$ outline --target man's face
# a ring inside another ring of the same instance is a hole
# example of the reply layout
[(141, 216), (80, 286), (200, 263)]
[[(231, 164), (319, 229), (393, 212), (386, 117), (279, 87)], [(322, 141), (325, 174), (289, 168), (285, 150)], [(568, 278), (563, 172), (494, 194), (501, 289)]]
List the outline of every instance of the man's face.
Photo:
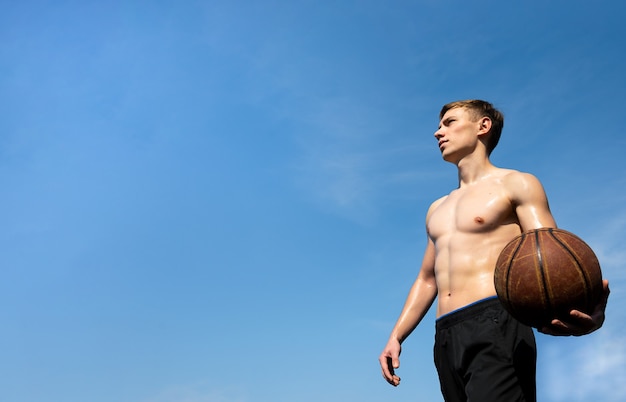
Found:
[(439, 124), (439, 128), (434, 135), (437, 140), (443, 159), (450, 162), (458, 162), (461, 158), (474, 150), (478, 139), (477, 133), (480, 127), (480, 123), (472, 118), (472, 115), (464, 108), (455, 108), (447, 111), (442, 118)]

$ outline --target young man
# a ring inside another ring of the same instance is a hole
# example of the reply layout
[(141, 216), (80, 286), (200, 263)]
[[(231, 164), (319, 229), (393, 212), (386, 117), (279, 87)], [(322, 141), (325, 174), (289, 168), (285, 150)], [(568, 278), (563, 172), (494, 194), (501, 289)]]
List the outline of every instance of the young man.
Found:
[[(420, 271), (408, 295), (403, 309), (379, 358), (384, 378), (396, 387), (401, 381), (394, 371), (399, 367), (401, 344), (421, 321), (437, 297), (436, 313), (435, 364), (438, 371), (442, 393), (446, 401), (508, 402), (536, 400), (535, 379), (536, 353), (533, 331), (515, 320), (504, 310), (497, 299), (493, 278), (496, 261), (505, 244), (524, 231), (544, 227), (557, 227), (540, 182), (531, 174), (495, 167), (488, 158), (498, 142), (504, 122), (503, 115), (489, 103), (480, 99), (449, 103), (441, 109), (439, 129), (434, 133), (443, 159), (458, 167), (459, 187), (430, 205), (426, 217), (427, 245)], [(591, 315), (572, 310), (569, 321), (553, 320), (550, 326), (539, 330), (552, 335), (583, 335), (598, 329), (603, 323), (609, 282), (604, 281), (605, 298)]]

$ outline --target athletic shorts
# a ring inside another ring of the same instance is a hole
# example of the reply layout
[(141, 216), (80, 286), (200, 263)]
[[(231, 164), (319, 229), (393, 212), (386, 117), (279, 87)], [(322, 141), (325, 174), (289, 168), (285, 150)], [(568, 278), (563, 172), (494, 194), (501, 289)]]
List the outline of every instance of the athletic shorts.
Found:
[(533, 329), (520, 323), (505, 311), (496, 296), (479, 301), (440, 317), (436, 322), (434, 357), (440, 381), (442, 393), (446, 402), (536, 402), (536, 347)]

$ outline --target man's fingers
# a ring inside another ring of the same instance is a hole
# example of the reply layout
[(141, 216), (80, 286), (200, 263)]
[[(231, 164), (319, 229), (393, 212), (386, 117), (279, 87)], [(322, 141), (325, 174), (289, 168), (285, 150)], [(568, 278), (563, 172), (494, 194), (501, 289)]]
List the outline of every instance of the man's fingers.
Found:
[(398, 369), (400, 366), (399, 358), (392, 358), (391, 361), (391, 367), (394, 369)]
[(399, 367), (399, 360), (400, 359), (382, 356), (379, 360), (381, 365), (383, 376), (388, 383), (394, 386), (398, 386), (400, 382), (400, 378), (395, 373), (395, 369)]
[(393, 373), (392, 368), (388, 363), (389, 358), (384, 356), (379, 357), (379, 361), (382, 371), (384, 378), (388, 380), (392, 377)]

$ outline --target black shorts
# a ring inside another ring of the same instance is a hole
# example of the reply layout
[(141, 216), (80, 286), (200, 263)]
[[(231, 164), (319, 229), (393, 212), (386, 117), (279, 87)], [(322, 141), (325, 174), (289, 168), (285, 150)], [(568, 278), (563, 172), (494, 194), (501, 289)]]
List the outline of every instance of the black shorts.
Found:
[(497, 297), (482, 300), (443, 316), (436, 320), (434, 357), (445, 402), (514, 402), (518, 401), (531, 402), (536, 401), (536, 347), (533, 329), (520, 323), (506, 312)]

